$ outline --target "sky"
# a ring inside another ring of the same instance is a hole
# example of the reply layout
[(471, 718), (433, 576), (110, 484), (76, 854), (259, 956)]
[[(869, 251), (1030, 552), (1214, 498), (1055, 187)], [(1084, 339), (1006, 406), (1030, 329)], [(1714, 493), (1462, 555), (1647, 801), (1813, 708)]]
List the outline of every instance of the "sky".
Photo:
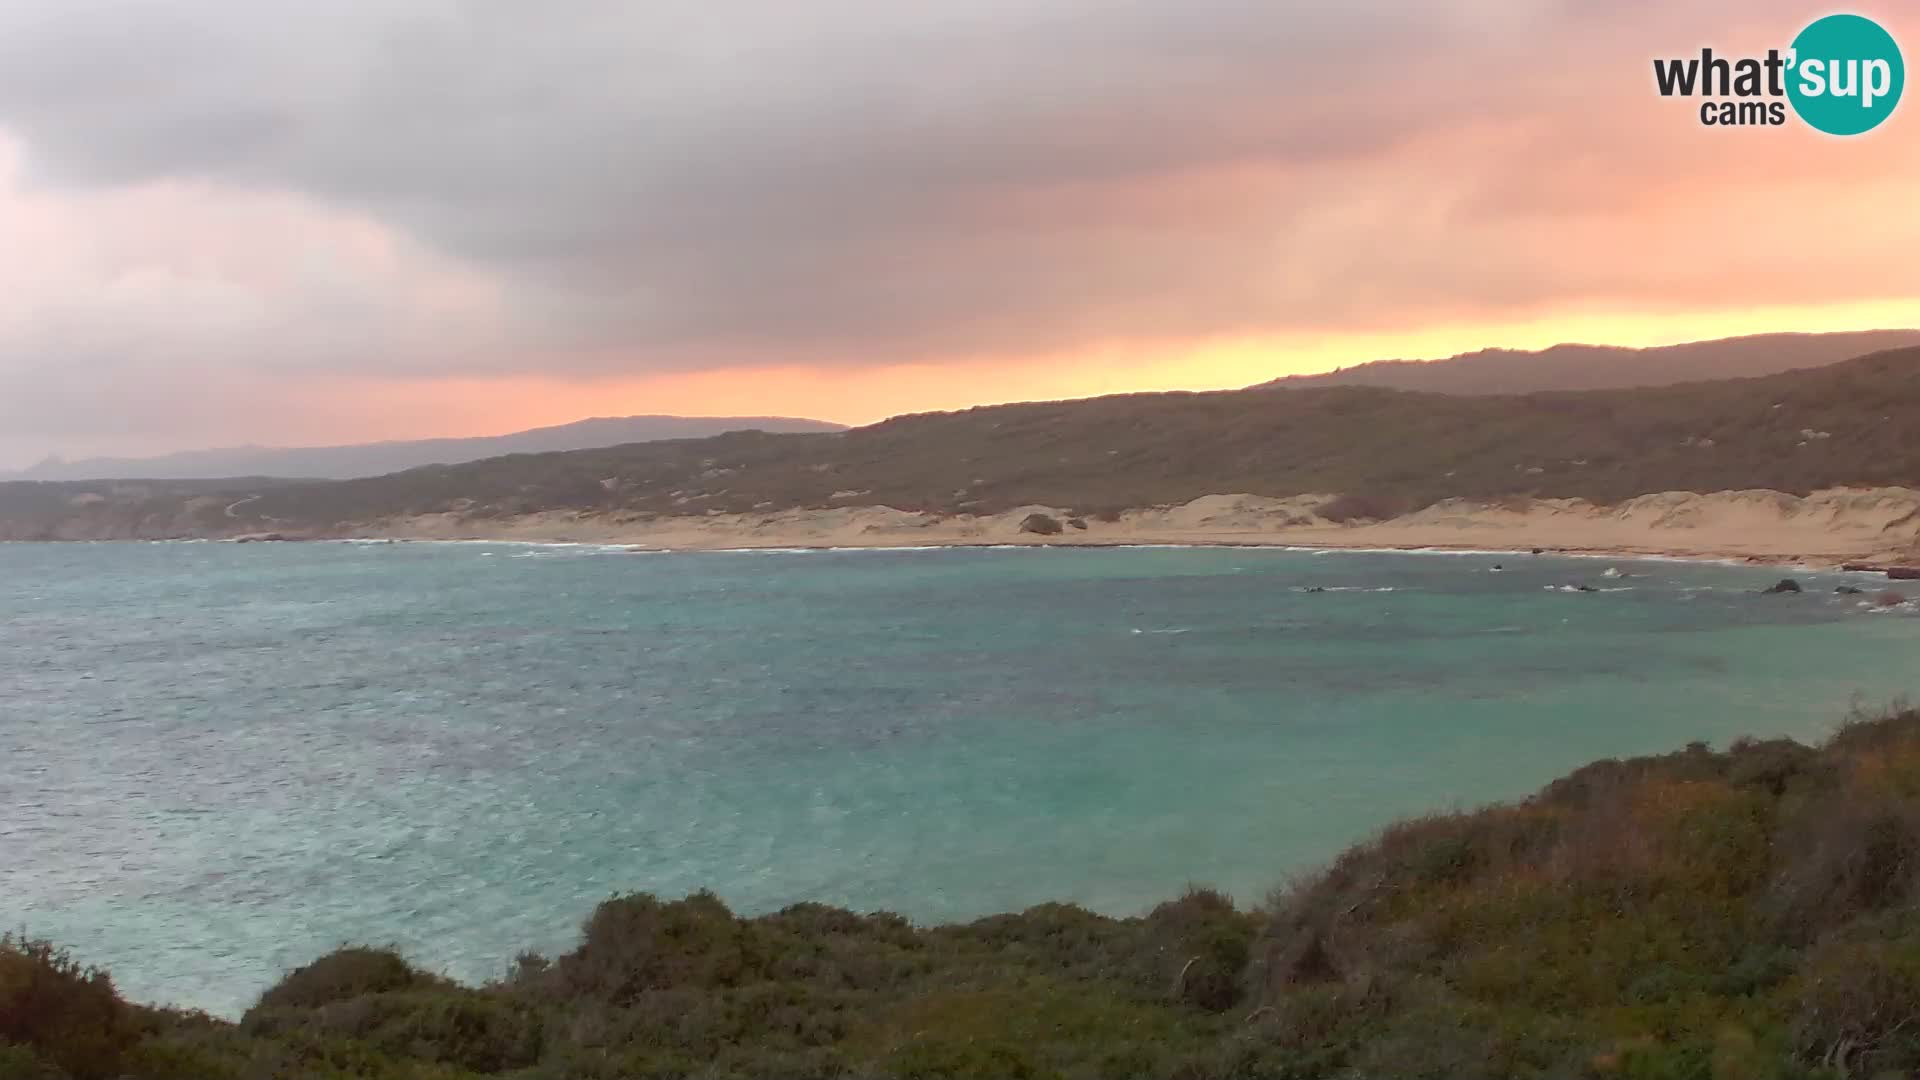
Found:
[[(601, 414), (781, 414), (862, 423), (905, 412), (1132, 390), (1229, 387), (1373, 359), (1582, 341), (1639, 346), (1765, 331), (1920, 325), (1920, 101), (1866, 136), (1837, 140), (1804, 127), (1705, 129), (1693, 104), (1656, 95), (1652, 58), (1781, 49), (1826, 7), (1782, 0), (1177, 0), (575, 0), (563, 5), (451, 0), (0, 0), (0, 463), (252, 443), (297, 445), (500, 432)], [(1905, 0), (1853, 4), (1916, 54), (1920, 11)]]

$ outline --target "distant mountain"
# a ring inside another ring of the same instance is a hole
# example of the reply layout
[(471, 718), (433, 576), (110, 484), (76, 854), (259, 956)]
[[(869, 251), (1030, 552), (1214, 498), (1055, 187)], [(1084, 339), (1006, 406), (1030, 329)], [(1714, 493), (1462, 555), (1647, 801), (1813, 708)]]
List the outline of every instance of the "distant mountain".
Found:
[(1261, 384), (1257, 388), (1298, 388), (1337, 386), (1366, 386), (1439, 393), (1476, 395), (1663, 386), (1686, 382), (1758, 376), (1827, 365), (1873, 352), (1920, 345), (1920, 330), (1889, 330), (1826, 334), (1767, 334), (1640, 349), (1564, 343), (1538, 352), (1488, 349), (1439, 360), (1382, 360), (1321, 374), (1286, 377)]
[(455, 464), (510, 454), (577, 450), (670, 439), (702, 438), (733, 431), (754, 430), (778, 433), (842, 431), (844, 426), (820, 421), (779, 417), (689, 417), (652, 415), (592, 419), (495, 436), (398, 441), (327, 447), (281, 448), (251, 446), (181, 452), (149, 458), (96, 458), (70, 462), (52, 458), (17, 473), (0, 473), (0, 480), (197, 479), (240, 477), (339, 479), (375, 476), (431, 464)]
[(1035, 503), (1091, 516), (1230, 493), (1282, 497), (1310, 493), (1344, 494), (1351, 516), (1383, 517), (1450, 498), (1579, 497), (1607, 504), (1650, 492), (1767, 489), (1799, 494), (1839, 485), (1920, 487), (1920, 346), (1801, 371), (1662, 387), (1499, 395), (1436, 394), (1368, 387), (1136, 394), (905, 416), (837, 434), (737, 432), (720, 436), (491, 459), (343, 481), (138, 481), (0, 485), (0, 539), (215, 537), (274, 531), (292, 536), (378, 536), (386, 523), (427, 514), (488, 521), (552, 513), (609, 520), (874, 505), (936, 513), (997, 513)]

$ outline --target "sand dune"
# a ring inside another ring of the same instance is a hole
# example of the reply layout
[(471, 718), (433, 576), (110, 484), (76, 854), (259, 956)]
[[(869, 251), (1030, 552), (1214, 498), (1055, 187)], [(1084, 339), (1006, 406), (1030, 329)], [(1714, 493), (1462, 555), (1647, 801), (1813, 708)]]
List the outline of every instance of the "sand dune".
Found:
[[(1825, 490), (1803, 497), (1767, 490), (1651, 494), (1608, 506), (1577, 499), (1450, 500), (1387, 521), (1334, 523), (1318, 515), (1329, 494), (1273, 498), (1243, 494), (1209, 495), (1181, 505), (1128, 511), (1115, 520), (1079, 519), (1063, 508), (1029, 505), (993, 515), (941, 515), (874, 506), (697, 516), (664, 516), (546, 513), (499, 520), (439, 513), (376, 523), (372, 535), (422, 539), (500, 539), (625, 543), (646, 548), (698, 550), (777, 547), (861, 547), (1010, 544), (1224, 544), (1402, 548), (1435, 547), (1724, 557), (1821, 563), (1854, 560), (1910, 561), (1920, 557), (1920, 491), (1902, 488)], [(1058, 536), (1022, 532), (1021, 522), (1042, 513), (1063, 524)]]

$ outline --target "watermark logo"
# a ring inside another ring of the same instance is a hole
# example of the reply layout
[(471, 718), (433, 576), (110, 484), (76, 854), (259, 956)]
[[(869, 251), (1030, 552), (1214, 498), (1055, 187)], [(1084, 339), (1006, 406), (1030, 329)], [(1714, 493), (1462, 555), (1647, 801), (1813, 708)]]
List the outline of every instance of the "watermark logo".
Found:
[(1789, 107), (1804, 123), (1836, 137), (1858, 135), (1878, 127), (1895, 111), (1904, 90), (1906, 68), (1897, 42), (1880, 24), (1859, 15), (1838, 14), (1819, 19), (1801, 31), (1786, 50), (1770, 49), (1764, 57), (1726, 58), (1705, 47), (1698, 58), (1654, 60), (1655, 83), (1662, 97), (1702, 97), (1698, 117), (1704, 126), (1783, 126), (1787, 121)]
[(1883, 123), (1897, 106), (1904, 90), (1905, 72), (1902, 54), (1893, 37), (1875, 21), (1856, 15), (1832, 15), (1814, 22), (1797, 36), (1791, 50), (1798, 77), (1788, 80), (1788, 96), (1802, 120), (1828, 134), (1847, 136), (1864, 133)]

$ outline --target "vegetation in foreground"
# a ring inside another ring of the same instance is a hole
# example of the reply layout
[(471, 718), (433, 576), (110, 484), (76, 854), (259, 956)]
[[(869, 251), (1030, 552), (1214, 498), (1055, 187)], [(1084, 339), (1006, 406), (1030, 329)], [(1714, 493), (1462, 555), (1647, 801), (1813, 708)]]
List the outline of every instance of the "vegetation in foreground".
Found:
[(0, 945), (0, 1078), (245, 1078), (981, 1077), (1618, 1077), (1650, 1080), (1913, 1076), (1920, 1064), (1920, 711), (1851, 722), (1820, 749), (1781, 739), (1589, 765), (1516, 804), (1401, 823), (1250, 913), (1199, 889), (1135, 919), (1112, 919), (1060, 904), (939, 928), (808, 904), (745, 920), (706, 893), (667, 903), (642, 894), (609, 899), (587, 919), (578, 948), (553, 960), (523, 954), (496, 984), (469, 988), (418, 970), (388, 949), (345, 947), (285, 976), (237, 1023), (124, 1003), (107, 978), (49, 945), (13, 938)]

